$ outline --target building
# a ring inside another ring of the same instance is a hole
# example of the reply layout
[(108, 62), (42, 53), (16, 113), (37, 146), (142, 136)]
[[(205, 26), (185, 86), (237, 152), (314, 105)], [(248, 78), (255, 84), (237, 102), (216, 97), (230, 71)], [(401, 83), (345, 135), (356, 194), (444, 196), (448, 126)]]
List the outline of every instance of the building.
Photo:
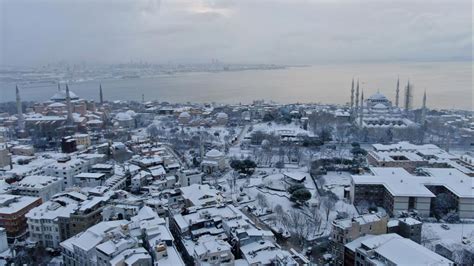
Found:
[(106, 177), (110, 177), (114, 175), (115, 171), (114, 165), (110, 164), (104, 164), (101, 163), (97, 164), (93, 164), (90, 169), (90, 172), (93, 173), (102, 173), (106, 175)]
[(55, 162), (45, 167), (44, 171), (46, 175), (58, 177), (63, 179), (64, 184), (64, 188), (70, 187), (74, 185), (74, 177), (79, 174), (87, 171), (89, 166), (86, 160), (79, 159), (71, 159), (71, 157), (64, 157), (59, 159)]
[(471, 186), (472, 182), (472, 178), (453, 168), (424, 168), (420, 169), (421, 175), (416, 176), (409, 173), (405, 170), (401, 168), (371, 168), (373, 175), (352, 176), (350, 197), (353, 204), (358, 205), (365, 203), (372, 204), (384, 208), (391, 216), (397, 216), (404, 212), (414, 210), (421, 216), (427, 217), (432, 215), (431, 204), (432, 199), (441, 193), (448, 193), (454, 196), (458, 204), (458, 211), (460, 218), (474, 218), (474, 188)]
[(212, 149), (206, 153), (204, 158), (202, 162), (201, 163), (201, 167), (203, 172), (210, 174), (215, 172), (224, 170), (226, 166), (225, 157), (225, 155), (221, 152), (215, 149)]
[(423, 222), (410, 217), (400, 218), (396, 220), (391, 220), (387, 225), (387, 233), (396, 233), (403, 237), (408, 238), (415, 242), (419, 244), (421, 243), (422, 227)]
[(211, 206), (215, 205), (219, 203), (225, 203), (225, 197), (221, 193), (221, 192), (216, 189), (212, 188), (206, 184), (202, 185), (198, 184), (193, 184), (189, 186), (179, 188), (181, 195), (185, 202), (185, 207), (198, 206)]
[(30, 145), (16, 145), (11, 148), (13, 156), (14, 155), (27, 156), (33, 156), (35, 153), (34, 147)]
[(189, 186), (195, 184), (200, 184), (202, 183), (202, 179), (203, 173), (200, 171), (196, 169), (192, 170), (193, 169), (186, 169), (188, 170), (183, 170), (179, 171), (177, 175), (178, 175), (180, 185), (183, 187)]
[(91, 227), (85, 231), (62, 242), (61, 246), (65, 265), (141, 265), (145, 266), (152, 265), (173, 265), (180, 266), (184, 264), (179, 254), (173, 245), (174, 239), (167, 227), (164, 219), (160, 218), (148, 207), (142, 207), (136, 216), (131, 217), (130, 221), (125, 220), (105, 221), (99, 223)]
[(6, 228), (0, 227), (0, 253), (2, 253), (6, 251), (9, 248), (7, 238), (7, 234), (5, 229)]
[(80, 187), (93, 187), (100, 186), (104, 185), (106, 179), (106, 175), (103, 173), (92, 173), (84, 172), (78, 174), (74, 176), (74, 184)]
[(71, 137), (75, 139), (77, 147), (78, 146), (83, 146), (81, 147), (86, 148), (90, 146), (91, 144), (91, 140), (89, 134), (75, 134)]
[(384, 234), (386, 235), (368, 236), (359, 240), (346, 244), (347, 252), (354, 252), (354, 260), (347, 263), (346, 265), (358, 265), (362, 266), (381, 265), (454, 265), (453, 262), (406, 238), (404, 238), (396, 234)]
[(26, 215), (29, 232), (30, 241), (35, 241), (41, 244), (41, 246), (49, 248), (59, 248), (59, 243), (65, 239), (64, 231), (60, 230), (60, 225), (57, 221), (61, 218), (69, 218), (78, 206), (79, 201), (76, 201), (70, 198), (64, 197), (58, 197), (30, 210)]
[(77, 151), (77, 144), (76, 139), (70, 136), (66, 136), (68, 137), (63, 137), (61, 140), (61, 151), (64, 153), (71, 153)]
[(332, 222), (331, 237), (331, 241), (332, 253), (335, 259), (335, 264), (342, 265), (344, 261), (344, 245), (362, 236), (370, 234), (371, 235), (376, 235), (385, 234), (387, 231), (388, 216), (384, 216), (380, 214), (366, 214), (357, 217), (342, 219), (337, 219)]
[(6, 228), (5, 229), (8, 237), (11, 241), (15, 238), (20, 238), (24, 237), (27, 231), (27, 224), (25, 214), (35, 207), (39, 206), (42, 203), (41, 198), (37, 197), (25, 196), (21, 196), (5, 194), (0, 194), (0, 227)]
[(0, 167), (3, 167), (11, 165), (11, 155), (7, 147), (6, 143), (0, 143)]
[(27, 176), (20, 181), (13, 185), (13, 193), (15, 194), (27, 196), (40, 197), (44, 203), (45, 202), (48, 201), (52, 196), (62, 191), (63, 187), (63, 181), (61, 178), (48, 176)]
[(398, 142), (398, 143), (386, 145), (380, 144), (373, 144), (373, 151), (370, 151), (368, 155), (368, 160), (371, 165), (378, 167), (401, 167), (409, 172), (413, 173), (417, 167), (431, 167), (454, 168), (469, 176), (474, 176), (474, 167), (472, 158), (468, 155), (455, 155), (444, 150), (435, 145), (431, 144), (416, 145), (408, 142)]

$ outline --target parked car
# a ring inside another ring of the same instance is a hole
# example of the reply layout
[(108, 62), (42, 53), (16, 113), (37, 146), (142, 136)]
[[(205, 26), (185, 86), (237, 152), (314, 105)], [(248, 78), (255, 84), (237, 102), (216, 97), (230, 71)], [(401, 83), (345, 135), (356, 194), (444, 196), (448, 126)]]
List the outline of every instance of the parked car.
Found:
[(448, 225), (444, 224), (442, 224), (441, 227), (446, 230), (449, 230), (450, 228)]

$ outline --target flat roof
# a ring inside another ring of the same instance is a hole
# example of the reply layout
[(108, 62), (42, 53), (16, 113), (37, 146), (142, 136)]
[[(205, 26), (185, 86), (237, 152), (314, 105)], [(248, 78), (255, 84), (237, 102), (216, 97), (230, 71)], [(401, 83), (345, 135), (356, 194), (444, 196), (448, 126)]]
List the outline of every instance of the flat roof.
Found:
[(370, 168), (374, 175), (353, 175), (352, 178), (354, 184), (360, 185), (364, 184), (371, 185), (383, 185), (393, 196), (436, 197), (426, 186), (444, 186), (454, 194), (461, 198), (474, 198), (474, 184), (471, 177), (468, 176), (458, 170), (451, 168), (422, 168), (422, 170), (429, 175), (425, 176), (416, 176), (410, 174), (401, 168)]

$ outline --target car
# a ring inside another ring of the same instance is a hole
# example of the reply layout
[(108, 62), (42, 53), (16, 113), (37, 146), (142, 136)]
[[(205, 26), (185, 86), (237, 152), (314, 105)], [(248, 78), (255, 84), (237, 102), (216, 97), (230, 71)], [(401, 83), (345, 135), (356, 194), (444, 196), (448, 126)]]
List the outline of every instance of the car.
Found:
[(442, 228), (446, 230), (449, 230), (450, 228), (448, 225), (444, 224), (442, 224), (441, 227)]

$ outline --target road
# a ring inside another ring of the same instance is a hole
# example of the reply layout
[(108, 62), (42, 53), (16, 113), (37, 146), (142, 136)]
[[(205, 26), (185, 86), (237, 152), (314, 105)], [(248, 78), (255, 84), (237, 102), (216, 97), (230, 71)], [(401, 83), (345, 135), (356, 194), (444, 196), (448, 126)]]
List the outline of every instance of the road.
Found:
[(246, 124), (242, 129), (238, 136), (237, 137), (236, 141), (231, 145), (234, 146), (239, 145), (242, 140), (245, 136), (248, 131), (248, 129), (253, 125), (251, 124)]

